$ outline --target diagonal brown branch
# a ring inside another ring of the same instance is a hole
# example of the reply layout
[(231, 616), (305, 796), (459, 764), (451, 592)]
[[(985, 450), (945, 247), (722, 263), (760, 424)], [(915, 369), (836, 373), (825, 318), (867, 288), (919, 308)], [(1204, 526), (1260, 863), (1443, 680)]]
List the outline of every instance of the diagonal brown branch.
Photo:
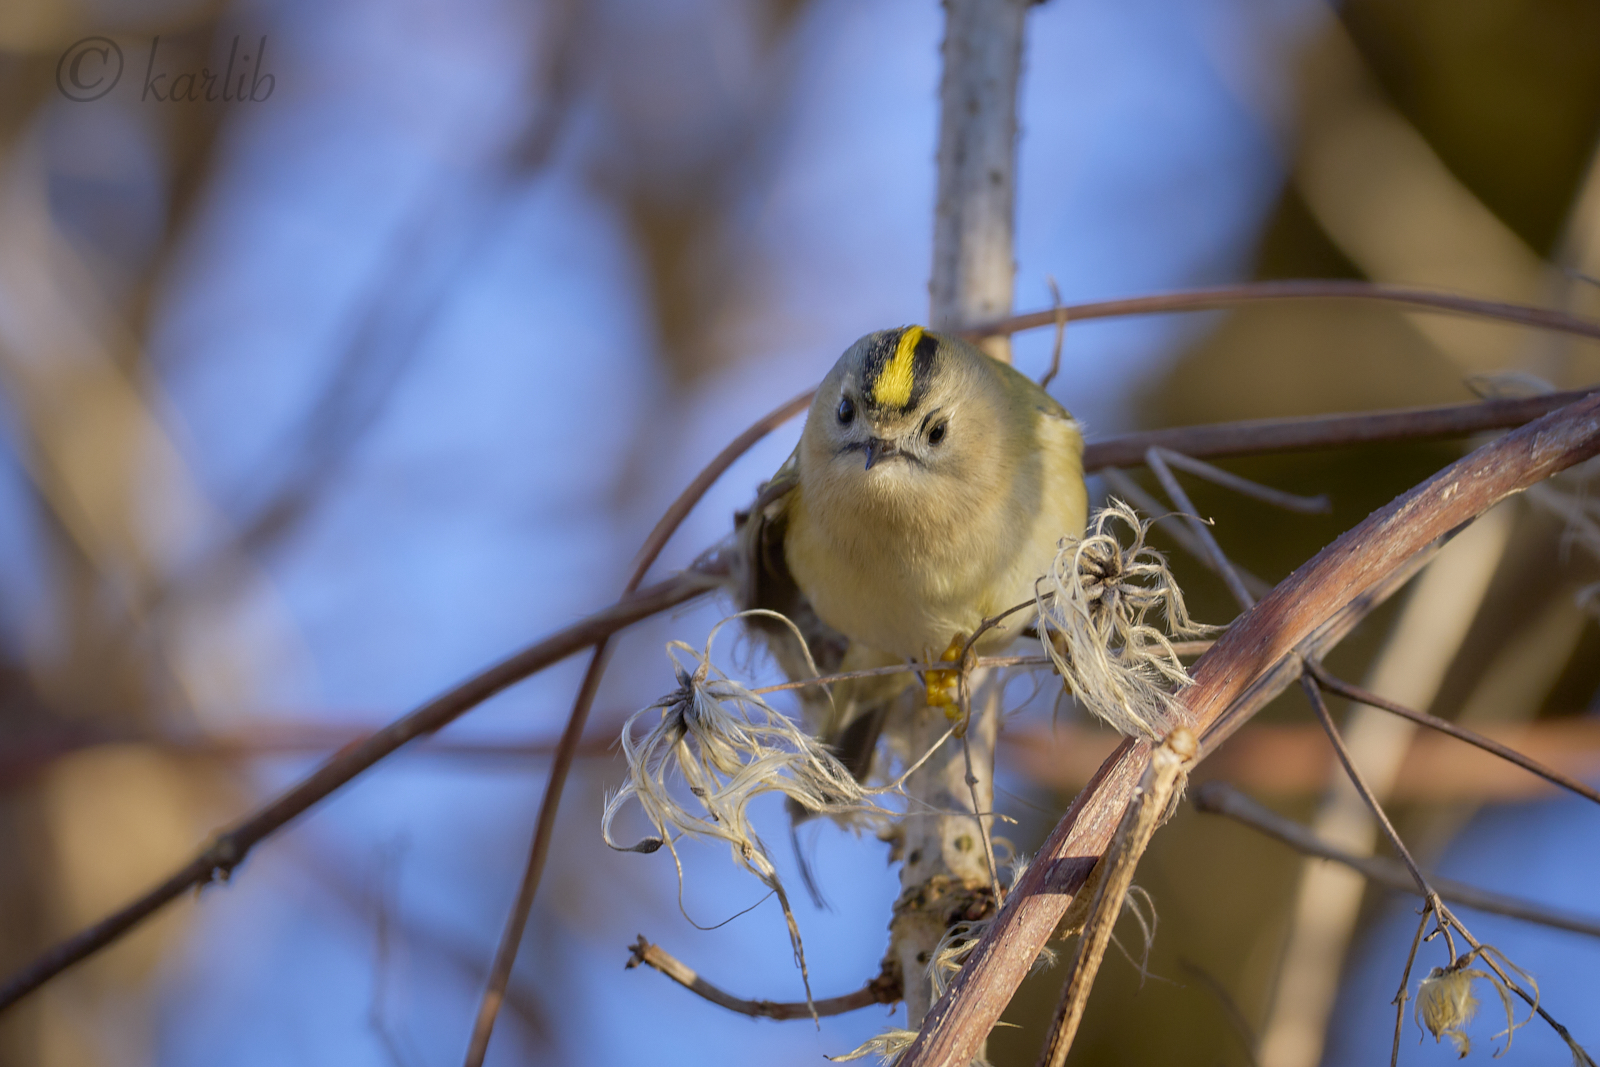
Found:
[(502, 690), (632, 624), (700, 596), (716, 586), (720, 576), (702, 571), (690, 571), (645, 589), (509, 657), (329, 759), (313, 773), (220, 835), (194, 858), (132, 903), (53, 947), (0, 985), (0, 1011), (69, 967), (105, 947), (188, 890), (227, 877), (255, 845), (413, 739), (433, 733)]
[[(1597, 393), (1485, 445), (1367, 518), (1299, 569), (1232, 625), (1194, 668), (1195, 684), (1180, 698), (1188, 722), (1203, 739), (1202, 755), (1261, 705), (1260, 697), (1287, 684), (1298, 671), (1291, 662), (1299, 646), (1364, 594), (1379, 587), (1418, 552), (1505, 497), (1600, 452), (1600, 397)], [(1102, 854), (1148, 757), (1148, 746), (1125, 741), (1069, 809), (944, 996), (928, 1015), (921, 1033), (900, 1061), (902, 1067), (963, 1067), (987, 1035), (1086, 877), (1080, 858)]]
[[(0, 1012), (62, 971), (108, 945), (186, 891), (227, 876), (258, 843), (410, 741), (440, 729), (491, 696), (634, 623), (699, 597), (717, 587), (725, 576), (714, 561), (643, 590), (525, 648), (332, 757), (308, 777), (234, 825), (182, 867), (117, 912), (57, 944), (0, 984)], [(1446, 437), (1518, 425), (1570, 400), (1573, 394), (1552, 394), (1523, 400), (1497, 401), (1440, 408), (1288, 420), (1224, 424), (1115, 438), (1087, 447), (1085, 469), (1137, 462), (1149, 446), (1175, 447), (1194, 457), (1333, 447), (1348, 443)], [(1210, 749), (1247, 716), (1220, 715), (1202, 742)], [(1294, 681), (1296, 672), (1256, 679), (1257, 686), (1273, 692)]]
[(1328, 709), (1316, 679), (1312, 674), (1306, 674), (1301, 677), (1302, 686), (1349, 779), (1398, 854), (1415, 884), (1416, 890), (1431, 901), (1438, 895), (1398, 834), (1383, 807), (1356, 765)]
[(1101, 863), (1109, 869), (1101, 874), (1088, 919), (1075, 947), (1068, 978), (1039, 1061), (1041, 1067), (1064, 1067), (1087, 1003), (1100, 964), (1111, 939), (1113, 929), (1131, 887), (1135, 871), (1155, 830), (1169, 813), (1175, 797), (1181, 796), (1189, 765), (1196, 755), (1196, 739), (1185, 727), (1177, 727), (1153, 751), (1143, 777), (1122, 818), (1115, 839)]

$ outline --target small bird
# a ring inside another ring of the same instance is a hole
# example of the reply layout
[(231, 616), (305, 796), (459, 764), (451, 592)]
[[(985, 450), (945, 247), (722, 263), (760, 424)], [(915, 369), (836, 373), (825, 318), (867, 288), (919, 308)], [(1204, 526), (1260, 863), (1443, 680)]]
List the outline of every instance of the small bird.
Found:
[[(1061, 538), (1082, 536), (1088, 507), (1082, 467), (1083, 440), (1077, 422), (1039, 384), (959, 338), (910, 326), (868, 334), (849, 348), (823, 381), (813, 401), (798, 448), (761, 495), (746, 525), (747, 606), (769, 607), (797, 621), (823, 671), (913, 660), (953, 660), (984, 620), (1033, 598), (1036, 580), (1049, 570)], [(981, 654), (1012, 641), (1034, 618), (1027, 608), (985, 633), (975, 647)], [(851, 721), (860, 709), (842, 705), (822, 732), (826, 740), (853, 728), (859, 740), (875, 745), (878, 732)], [(928, 701), (949, 708), (954, 673), (928, 672)], [(808, 673), (780, 648), (794, 639), (768, 630), (769, 644), (793, 678)], [(870, 768), (871, 748), (839, 754), (860, 775)], [(899, 688), (873, 687), (872, 702), (880, 705)]]

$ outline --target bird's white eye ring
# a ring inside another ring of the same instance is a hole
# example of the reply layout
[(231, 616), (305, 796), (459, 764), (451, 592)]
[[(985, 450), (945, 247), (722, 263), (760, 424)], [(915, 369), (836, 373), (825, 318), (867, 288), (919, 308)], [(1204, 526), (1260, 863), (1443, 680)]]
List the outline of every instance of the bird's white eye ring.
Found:
[(837, 409), (837, 416), (838, 420), (841, 425), (847, 425), (852, 422), (855, 414), (855, 407), (850, 398), (847, 396), (842, 398)]

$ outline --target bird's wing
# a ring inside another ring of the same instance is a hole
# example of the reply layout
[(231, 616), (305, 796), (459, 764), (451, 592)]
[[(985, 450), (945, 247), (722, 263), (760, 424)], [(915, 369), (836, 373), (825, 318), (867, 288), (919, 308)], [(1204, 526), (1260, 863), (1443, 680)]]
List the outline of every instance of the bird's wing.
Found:
[[(738, 600), (740, 609), (762, 608), (782, 615), (796, 624), (818, 673), (830, 674), (890, 665), (899, 661), (853, 642), (819, 618), (788, 568), (784, 546), (792, 505), (799, 490), (796, 455), (792, 455), (763, 488), (751, 508), (736, 518), (739, 564)], [(859, 780), (867, 776), (887, 708), (912, 679), (907, 674), (835, 682), (827, 691), (819, 687), (796, 690), (807, 729), (831, 748)], [(745, 622), (750, 631), (761, 640), (788, 679), (799, 680), (815, 676), (799, 648), (793, 631), (771, 617), (751, 616)]]
[[(737, 515), (735, 524), (738, 555), (736, 599), (741, 610), (764, 609), (787, 617), (799, 630), (818, 672), (837, 673), (849, 641), (818, 618), (791, 575), (783, 549), (793, 499), (799, 488), (796, 456), (792, 454), (770, 482), (763, 485), (750, 509)], [(762, 639), (786, 675), (793, 681), (812, 675), (790, 629), (769, 617), (751, 616), (746, 625)]]
[(996, 360), (992, 360), (995, 369), (1006, 389), (1010, 392), (1021, 397), (1048, 417), (1068, 421), (1075, 421), (1065, 407), (1036, 382), (1009, 364)]

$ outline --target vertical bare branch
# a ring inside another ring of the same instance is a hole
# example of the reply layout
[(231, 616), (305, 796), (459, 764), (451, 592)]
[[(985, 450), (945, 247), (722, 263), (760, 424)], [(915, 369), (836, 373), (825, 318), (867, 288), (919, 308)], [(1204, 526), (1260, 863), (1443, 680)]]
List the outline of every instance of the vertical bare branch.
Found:
[[(1013, 287), (1014, 193), (1017, 125), (1016, 102), (1027, 0), (947, 0), (942, 76), (930, 320), (935, 328), (954, 330), (1010, 313)], [(904, 821), (902, 892), (895, 906), (889, 957), (899, 960), (904, 981), (908, 1028), (917, 1028), (933, 997), (926, 971), (950, 922), (979, 917), (994, 908), (991, 871), (972, 824), (992, 807), (994, 748), (1002, 686), (996, 678), (978, 689), (975, 718), (962, 741), (948, 743), (906, 783), (912, 811)], [(947, 728), (942, 713), (924, 706), (915, 711), (910, 750), (927, 751)], [(1009, 362), (1009, 339), (995, 336), (980, 342), (991, 355)]]
[(1409, 999), (1409, 980), (1428, 921), (1434, 914), (1431, 900), (1424, 904), (1403, 971), (1399, 987), (1393, 1002), (1397, 1009), (1395, 1026), (1391, 1052), (1391, 1067), (1397, 1067), (1400, 1044), (1404, 1026), (1405, 1006)]
[[(940, 97), (940, 126), (930, 320), (935, 329), (963, 329), (1010, 314), (1013, 298), (1017, 98), (1028, 0), (945, 0), (946, 24)], [(992, 335), (979, 342), (992, 355), (1010, 363), (1009, 339)]]

